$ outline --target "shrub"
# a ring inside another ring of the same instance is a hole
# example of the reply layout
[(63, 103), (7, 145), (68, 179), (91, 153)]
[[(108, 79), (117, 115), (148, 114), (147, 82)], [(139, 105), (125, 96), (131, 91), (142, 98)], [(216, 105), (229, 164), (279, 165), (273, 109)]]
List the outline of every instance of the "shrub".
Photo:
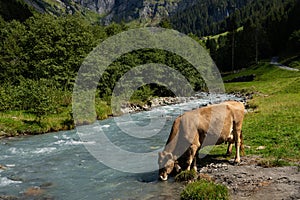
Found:
[(99, 120), (108, 118), (108, 114), (109, 116), (112, 112), (111, 109), (107, 104), (106, 102), (98, 99), (96, 99), (95, 106), (97, 116), (97, 120), (98, 118)]
[(18, 110), (22, 110), (35, 115), (37, 123), (41, 123), (41, 119), (50, 114), (57, 114), (59, 111), (58, 107), (62, 105), (67, 107), (70, 103), (69, 96), (70, 98), (70, 94), (59, 89), (55, 85), (54, 81), (43, 79), (36, 81), (29, 79), (22, 79), (18, 85), (12, 85), (6, 84), (0, 87), (0, 111)]
[(228, 190), (226, 186), (218, 184), (205, 180), (201, 180), (188, 184), (182, 192), (180, 196), (182, 200), (228, 200), (229, 198)]
[(194, 170), (186, 170), (181, 172), (175, 176), (175, 181), (177, 182), (181, 182), (193, 180), (197, 178), (197, 172)]

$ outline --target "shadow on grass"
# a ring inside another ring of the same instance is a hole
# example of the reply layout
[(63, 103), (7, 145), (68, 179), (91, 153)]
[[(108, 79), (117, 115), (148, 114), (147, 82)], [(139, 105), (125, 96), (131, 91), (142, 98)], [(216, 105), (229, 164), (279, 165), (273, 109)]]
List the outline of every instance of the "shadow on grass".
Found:
[(28, 120), (25, 119), (21, 121), (25, 123), (25, 124), (32, 125), (39, 125), (40, 123), (36, 120)]

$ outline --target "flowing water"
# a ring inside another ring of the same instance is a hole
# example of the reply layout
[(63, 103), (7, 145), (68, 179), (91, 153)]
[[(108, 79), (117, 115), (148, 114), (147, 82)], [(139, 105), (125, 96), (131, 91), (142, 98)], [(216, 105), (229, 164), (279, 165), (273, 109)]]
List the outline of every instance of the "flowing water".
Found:
[[(112, 143), (124, 150), (139, 153), (152, 153), (155, 163), (140, 162), (136, 161), (138, 167), (156, 166), (156, 170), (148, 172), (136, 173), (123, 172), (109, 167), (104, 164), (91, 155), (85, 146), (90, 146), (97, 145), (96, 141), (83, 140), (79, 136), (76, 130), (57, 132), (34, 136), (20, 137), (0, 140), (0, 164), (6, 168), (0, 170), (0, 198), (4, 196), (14, 196), (23, 199), (68, 199), (72, 200), (85, 199), (179, 199), (179, 195), (184, 185), (176, 183), (171, 179), (167, 182), (162, 182), (157, 180), (157, 151), (163, 148), (167, 139), (174, 119), (183, 112), (210, 102), (223, 101), (226, 99), (237, 99), (233, 96), (227, 95), (203, 95), (200, 99), (196, 99), (187, 103), (156, 108), (151, 111), (132, 114), (130, 116), (132, 121), (141, 126), (146, 125), (150, 123), (151, 118), (163, 118), (166, 120), (163, 126), (157, 130), (150, 128), (158, 133), (149, 137), (137, 138), (124, 133), (116, 123), (116, 119), (123, 119), (121, 118), (112, 118), (104, 120), (88, 126), (84, 126), (79, 129), (91, 132), (100, 129), (104, 131), (106, 135)], [(128, 166), (135, 166), (133, 161), (124, 157), (114, 157), (114, 153), (110, 154), (106, 151), (111, 160), (117, 160), (124, 164), (124, 169)], [(30, 189), (37, 190), (42, 194), (29, 194)], [(122, 123), (126, 130), (126, 121), (119, 120), (118, 124)], [(149, 131), (144, 128), (140, 128), (141, 133)], [(132, 168), (128, 171), (133, 171), (136, 169)]]

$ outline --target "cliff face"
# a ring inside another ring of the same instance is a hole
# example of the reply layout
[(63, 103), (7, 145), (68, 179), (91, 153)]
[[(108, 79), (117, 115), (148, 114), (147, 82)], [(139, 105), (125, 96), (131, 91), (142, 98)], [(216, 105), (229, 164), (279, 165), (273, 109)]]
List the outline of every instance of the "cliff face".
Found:
[(115, 0), (115, 4), (110, 11), (107, 16), (103, 18), (104, 23), (108, 23), (112, 21), (116, 21), (118, 22), (123, 20), (127, 22), (135, 19), (139, 19), (141, 21), (155, 20), (159, 21), (161, 18), (170, 16), (173, 13), (178, 9), (178, 2), (186, 0), (141, 0)]
[[(164, 17), (168, 17), (174, 13), (179, 9), (179, 4), (181, 9), (183, 9), (191, 5), (194, 2), (191, 0), (72, 0), (77, 4), (98, 13), (103, 16), (102, 21), (104, 24), (108, 24), (114, 21), (119, 22), (123, 20), (126, 22), (138, 19), (141, 21), (158, 20)], [(62, 1), (66, 4), (71, 1), (65, 0)]]
[(174, 13), (179, 9), (184, 9), (193, 4), (193, 0), (46, 0), (23, 0), (28, 4), (36, 8), (39, 12), (48, 12), (59, 15), (65, 13), (73, 13), (77, 11), (81, 12), (87, 9), (94, 12), (98, 13), (102, 18), (102, 22), (107, 25), (113, 21), (119, 22), (123, 20), (123, 21), (127, 22), (138, 19), (143, 22), (152, 21), (159, 21), (161, 18), (170, 16)]
[[(115, 0), (73, 0), (74, 4), (75, 3), (81, 6), (89, 9), (102, 15), (108, 13), (112, 11), (115, 5)], [(73, 2), (71, 1), (65, 0), (61, 0), (66, 4)]]
[[(128, 22), (135, 20), (144, 24), (149, 24), (154, 25), (160, 22), (161, 19), (171, 17), (175, 15), (179, 16), (179, 24), (182, 20), (186, 23), (185, 17), (188, 15), (194, 15), (192, 20), (196, 20), (198, 18), (213, 22), (224, 19), (227, 15), (228, 10), (232, 7), (240, 7), (253, 0), (243, 0), (244, 3), (240, 5), (231, 5), (234, 0), (219, 0), (215, 1), (207, 0), (22, 0), (34, 7), (37, 11), (51, 13), (55, 15), (68, 14), (73, 14), (77, 12), (81, 13), (85, 15), (92, 12), (99, 14), (95, 19), (99, 20), (101, 17), (101, 22), (106, 25), (114, 21), (119, 22), (123, 21)], [(201, 21), (192, 26), (198, 26), (203, 21)], [(195, 13), (201, 13), (197, 17)], [(208, 20), (208, 14), (211, 19)], [(174, 22), (175, 26), (178, 22)], [(187, 20), (191, 22), (191, 19)]]

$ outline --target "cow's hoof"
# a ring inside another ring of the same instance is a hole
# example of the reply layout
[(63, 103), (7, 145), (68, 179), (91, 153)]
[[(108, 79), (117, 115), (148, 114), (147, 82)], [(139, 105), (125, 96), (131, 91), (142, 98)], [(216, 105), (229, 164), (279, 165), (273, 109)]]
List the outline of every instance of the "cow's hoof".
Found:
[(239, 165), (240, 165), (240, 162), (234, 161), (236, 160), (231, 159), (230, 161), (229, 159), (229, 163), (232, 165), (236, 165), (234, 166)]
[(233, 164), (235, 166), (239, 166), (240, 164), (240, 162), (238, 162), (234, 161)]
[(229, 157), (233, 154), (230, 153), (227, 153), (223, 156), (225, 157)]

